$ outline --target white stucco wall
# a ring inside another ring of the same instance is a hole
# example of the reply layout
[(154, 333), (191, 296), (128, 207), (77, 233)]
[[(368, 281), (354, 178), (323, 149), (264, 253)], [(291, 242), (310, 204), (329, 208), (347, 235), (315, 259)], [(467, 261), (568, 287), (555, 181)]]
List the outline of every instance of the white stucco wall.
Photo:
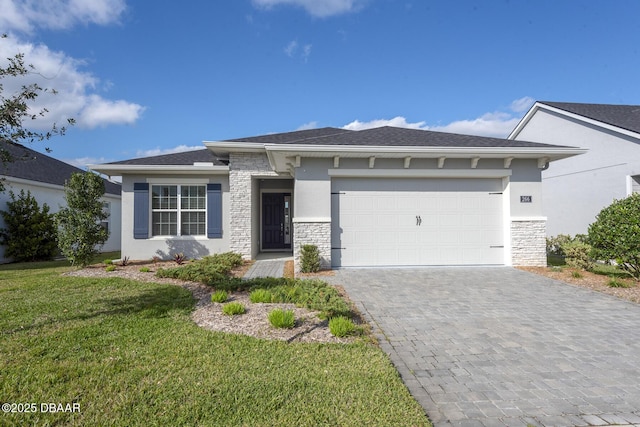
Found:
[[(184, 176), (176, 175), (164, 176), (150, 176), (124, 175), (122, 185), (122, 257), (127, 256), (132, 260), (148, 260), (155, 256), (168, 259), (176, 253), (184, 253), (189, 259), (200, 258), (207, 255), (229, 251), (229, 231), (231, 223), (229, 209), (230, 205), (228, 176), (224, 175), (196, 176), (192, 175)], [(205, 236), (176, 236), (171, 238), (161, 237), (151, 237), (147, 239), (133, 239), (133, 212), (134, 200), (133, 185), (138, 182), (148, 182), (152, 185), (163, 184), (169, 185), (182, 184), (198, 184), (217, 183), (221, 184), (222, 194), (222, 238), (216, 238), (210, 239)]]
[[(546, 221), (543, 209), (541, 174), (536, 159), (513, 159), (509, 169), (511, 175), (504, 178), (504, 227), (505, 265), (546, 265), (544, 234)], [(300, 166), (295, 171), (295, 230), (299, 231), (299, 236), (294, 235), (294, 258), (299, 259), (298, 246), (309, 242), (299, 240), (303, 237), (309, 240), (311, 235), (315, 244), (328, 250), (321, 256), (330, 263), (331, 235), (322, 232), (325, 228), (319, 224), (327, 221), (330, 230), (331, 212), (331, 177), (328, 170), (334, 169), (333, 159), (313, 158), (302, 158)], [(445, 173), (452, 170), (477, 172), (480, 177), (483, 169), (496, 170), (504, 170), (504, 159), (482, 159), (478, 162), (477, 169), (471, 170), (469, 159), (446, 159), (443, 170), (437, 167), (437, 159), (412, 159), (409, 170), (404, 168), (403, 159), (376, 159), (374, 168), (370, 168), (368, 159), (346, 158), (340, 160), (338, 169), (363, 170), (363, 178), (378, 171), (392, 169), (399, 172), (400, 176), (407, 171), (428, 170)], [(530, 202), (521, 202), (521, 196), (526, 196)]]
[[(66, 202), (64, 198), (64, 187), (48, 184), (6, 177), (5, 186), (5, 192), (0, 193), (0, 210), (7, 210), (7, 203), (10, 199), (9, 191), (13, 191), (17, 196), (20, 192), (20, 190), (29, 191), (36, 199), (41, 207), (45, 202), (50, 208), (50, 213), (57, 213), (61, 208), (66, 206)], [(104, 202), (109, 202), (111, 211), (110, 224), (110, 233), (109, 238), (101, 250), (105, 252), (120, 250), (121, 238), (121, 200), (119, 196), (106, 194), (104, 198)], [(12, 261), (4, 257), (4, 246), (0, 246), (0, 263)], [(5, 226), (4, 221), (0, 215), (0, 229)]]
[(543, 172), (542, 191), (542, 207), (547, 218), (547, 236), (553, 236), (560, 234), (585, 234), (598, 213), (615, 199), (621, 199), (628, 195), (628, 177), (640, 174), (640, 142), (636, 139), (552, 112), (540, 109), (532, 117), (515, 139), (559, 145), (574, 146), (588, 149), (588, 153), (550, 163), (549, 169)]

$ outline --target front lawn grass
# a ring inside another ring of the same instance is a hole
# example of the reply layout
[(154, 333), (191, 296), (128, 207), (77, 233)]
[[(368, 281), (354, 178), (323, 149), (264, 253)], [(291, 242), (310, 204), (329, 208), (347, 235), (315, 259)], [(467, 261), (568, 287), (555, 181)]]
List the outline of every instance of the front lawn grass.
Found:
[(80, 403), (80, 413), (0, 413), (0, 425), (112, 426), (275, 425), (315, 426), (320, 425), (403, 425), (424, 426), (429, 425), (421, 407), (412, 399), (389, 360), (377, 347), (362, 341), (349, 345), (286, 343), (203, 330), (189, 319), (195, 304), (190, 293), (180, 287), (118, 279), (65, 277), (58, 274), (69, 269), (66, 262), (0, 265), (0, 402), (31, 403)]

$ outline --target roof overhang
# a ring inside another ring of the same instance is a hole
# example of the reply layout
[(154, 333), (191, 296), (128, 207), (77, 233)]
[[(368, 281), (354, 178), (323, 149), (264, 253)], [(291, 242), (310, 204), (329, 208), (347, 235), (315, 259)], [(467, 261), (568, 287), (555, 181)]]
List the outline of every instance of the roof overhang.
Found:
[(234, 152), (262, 152), (267, 154), (270, 164), (274, 171), (281, 173), (292, 172), (292, 168), (299, 167), (300, 158), (384, 158), (419, 159), (430, 158), (441, 159), (445, 158), (470, 159), (508, 159), (509, 165), (512, 159), (535, 159), (543, 165), (549, 162), (584, 153), (588, 150), (574, 147), (561, 147), (557, 146), (539, 147), (447, 147), (383, 146), (312, 145), (296, 144), (262, 144), (235, 142), (205, 142), (205, 145), (219, 155)]
[(229, 166), (197, 165), (133, 165), (111, 164), (88, 165), (89, 169), (102, 173), (109, 176), (120, 176), (130, 174), (153, 174), (176, 175), (194, 175), (229, 174)]
[(597, 127), (638, 139), (640, 139), (640, 134), (636, 132), (631, 131), (593, 119), (577, 114), (555, 107), (540, 102), (536, 102), (529, 110), (509, 135), (507, 139), (512, 140), (516, 140), (518, 136), (529, 122), (539, 110), (544, 110), (578, 121)]

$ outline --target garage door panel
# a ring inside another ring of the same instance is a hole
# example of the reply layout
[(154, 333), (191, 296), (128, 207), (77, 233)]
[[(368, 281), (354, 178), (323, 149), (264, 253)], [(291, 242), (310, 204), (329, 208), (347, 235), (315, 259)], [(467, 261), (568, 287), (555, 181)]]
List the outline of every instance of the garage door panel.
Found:
[(502, 181), (497, 179), (337, 179), (332, 182), (333, 199), (332, 212), (332, 258), (336, 266), (416, 265), (489, 264), (503, 264), (503, 254)]

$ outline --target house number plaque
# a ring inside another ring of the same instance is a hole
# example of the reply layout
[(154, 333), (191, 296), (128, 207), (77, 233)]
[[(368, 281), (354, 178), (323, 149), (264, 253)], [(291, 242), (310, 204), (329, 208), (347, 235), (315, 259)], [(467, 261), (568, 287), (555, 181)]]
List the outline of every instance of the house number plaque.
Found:
[(532, 196), (530, 195), (521, 195), (520, 198), (520, 202), (523, 203), (532, 203)]

